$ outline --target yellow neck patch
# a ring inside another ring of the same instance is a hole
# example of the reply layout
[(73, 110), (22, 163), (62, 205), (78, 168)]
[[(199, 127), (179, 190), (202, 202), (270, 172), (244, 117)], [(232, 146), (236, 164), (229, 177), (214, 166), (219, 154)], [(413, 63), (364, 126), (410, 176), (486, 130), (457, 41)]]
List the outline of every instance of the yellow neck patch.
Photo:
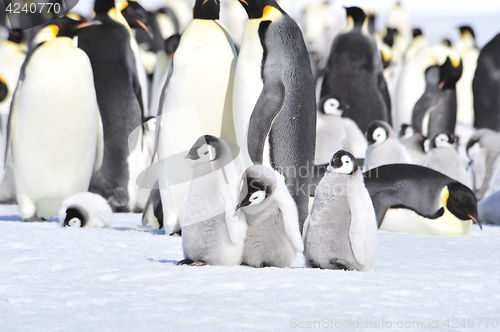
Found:
[(57, 37), (59, 31), (59, 27), (57, 25), (51, 24), (41, 29), (36, 35), (34, 39), (34, 44), (37, 45), (43, 42), (53, 39)]
[(349, 31), (353, 29), (354, 25), (354, 21), (352, 17), (353, 16), (348, 15), (347, 18), (347, 26), (346, 31)]
[(457, 68), (460, 64), (460, 58), (457, 58), (451, 55), (449, 57), (452, 64), (454, 68)]
[(447, 209), (446, 207), (447, 205), (447, 201), (449, 197), (449, 192), (448, 187), (444, 187), (441, 192), (440, 197), (440, 202), (442, 206), (443, 207)]
[(1, 82), (5, 85), (7, 85), (5, 78), (1, 75), (0, 76), (0, 82)]
[(120, 2), (116, 4), (116, 8), (121, 12), (122, 11), (128, 6), (128, 2), (127, 1), (123, 1), (121, 2)]
[(276, 8), (268, 5), (264, 8), (262, 18), (264, 20), (270, 20), (272, 21), (281, 16), (283, 14)]

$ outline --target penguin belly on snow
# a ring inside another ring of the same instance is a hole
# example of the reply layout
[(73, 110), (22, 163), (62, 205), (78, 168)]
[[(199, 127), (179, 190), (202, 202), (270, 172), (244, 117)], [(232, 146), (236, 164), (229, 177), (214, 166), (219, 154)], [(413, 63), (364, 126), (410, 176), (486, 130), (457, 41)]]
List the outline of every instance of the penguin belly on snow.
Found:
[(307, 267), (367, 271), (372, 267), (376, 243), (377, 227), (374, 209), (369, 195), (363, 183), (363, 177), (355, 158), (348, 152), (341, 150), (334, 154), (329, 165), (329, 170), (321, 181), (316, 190), (313, 206), (305, 223), (303, 232), (304, 248), (304, 254)]
[(73, 227), (93, 227), (97, 228), (102, 227), (112, 227), (113, 213), (111, 208), (104, 198), (100, 195), (88, 192), (82, 192), (71, 196), (63, 201), (59, 214), (59, 221), (62, 226)]
[(261, 267), (274, 266), (283, 268), (291, 266), (298, 252), (303, 252), (303, 245), (299, 227), (297, 207), (286, 186), (276, 174), (265, 166), (256, 165), (248, 168), (243, 175), (240, 193), (240, 201), (237, 207), (244, 213), (248, 227), (244, 245), (243, 258), (243, 264), (255, 267)]

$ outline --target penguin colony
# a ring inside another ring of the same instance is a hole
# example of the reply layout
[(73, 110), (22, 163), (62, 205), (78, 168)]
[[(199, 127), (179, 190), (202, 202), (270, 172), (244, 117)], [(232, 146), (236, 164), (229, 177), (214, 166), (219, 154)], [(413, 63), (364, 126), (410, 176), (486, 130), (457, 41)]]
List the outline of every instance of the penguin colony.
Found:
[[(169, 1), (169, 6), (150, 14), (134, 1), (95, 0), (94, 16), (87, 19), (71, 13), (28, 31), (10, 31), (8, 38), (0, 42), (0, 107), (4, 158), (0, 186), (0, 202), (18, 204), (24, 221), (43, 221), (58, 214), (62, 227), (111, 227), (113, 212), (143, 212), (143, 225), (181, 234), (184, 258), (179, 265), (234, 265), (290, 267), (299, 251), (304, 253), (307, 267), (369, 271), (374, 261), (377, 229), (440, 235), (467, 234), (474, 223), (500, 224), (500, 79), (495, 74), (500, 68), (500, 34), (479, 51), (471, 26), (460, 26), (460, 38), (452, 44), (429, 45), (421, 28), (412, 27), (409, 12), (399, 3), (390, 11), (383, 31), (374, 31), (374, 16), (357, 7), (345, 8), (347, 27), (343, 29), (329, 3), (306, 6), (300, 26), (275, 0), (195, 0), (193, 9), (184, 1)], [(227, 28), (220, 19), (222, 10), (231, 13)], [(471, 160), (464, 164), (462, 155)]]

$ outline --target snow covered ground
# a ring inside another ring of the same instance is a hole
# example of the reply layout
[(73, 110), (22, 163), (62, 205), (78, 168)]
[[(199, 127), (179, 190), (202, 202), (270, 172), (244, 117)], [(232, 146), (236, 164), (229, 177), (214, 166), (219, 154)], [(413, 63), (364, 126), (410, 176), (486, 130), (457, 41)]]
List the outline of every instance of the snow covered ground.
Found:
[(166, 236), (160, 231), (142, 230), (140, 214), (115, 214), (114, 229), (85, 229), (61, 228), (56, 222), (36, 223), (22, 223), (16, 206), (2, 205), (0, 209), (0, 331), (247, 331), (270, 330), (280, 331), (337, 329), (434, 331), (439, 330), (474, 331), (500, 331), (500, 227), (484, 227), (482, 232), (475, 224), (470, 235), (450, 237), (379, 232), (376, 259), (373, 270), (367, 273), (312, 269), (304, 268), (304, 257), (299, 254), (292, 268), (206, 267), (175, 266), (183, 257), (180, 236)]

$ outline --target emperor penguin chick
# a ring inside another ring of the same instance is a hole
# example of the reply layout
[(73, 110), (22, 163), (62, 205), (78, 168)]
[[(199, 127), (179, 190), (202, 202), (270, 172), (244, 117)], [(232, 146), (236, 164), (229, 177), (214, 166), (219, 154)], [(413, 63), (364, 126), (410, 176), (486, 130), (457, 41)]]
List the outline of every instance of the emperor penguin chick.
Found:
[(457, 137), (453, 135), (445, 133), (439, 133), (430, 141), (430, 149), (422, 165), (440, 172), (449, 177), (460, 182), (470, 188), (472, 188), (472, 181), (469, 177), (465, 168), (462, 163), (460, 156), (457, 150)]
[(364, 183), (363, 176), (353, 155), (346, 151), (340, 150), (333, 155), (326, 174), (317, 187), (312, 208), (304, 226), (303, 237), (305, 250), (306, 264), (309, 267), (336, 269), (368, 271), (372, 266), (376, 242), (377, 224), (373, 205)]
[(364, 167), (367, 170), (386, 164), (401, 163), (412, 163), (412, 159), (405, 146), (399, 142), (392, 129), (388, 123), (376, 120), (370, 123), (366, 135), (368, 143), (368, 149), (367, 147)]
[(240, 201), (236, 209), (241, 209), (245, 214), (248, 227), (244, 245), (243, 264), (255, 267), (261, 267), (274, 266), (283, 268), (291, 266), (295, 258), (297, 252), (303, 252), (303, 245), (299, 227), (297, 206), (284, 183), (276, 177), (275, 173), (266, 167), (258, 165), (248, 167), (243, 176), (240, 193)]
[(59, 214), (59, 218), (61, 226), (76, 227), (111, 227), (113, 218), (113, 212), (110, 206), (104, 198), (100, 195), (88, 192), (81, 192), (71, 196), (63, 201)]
[(222, 139), (209, 135), (199, 137), (185, 158), (196, 161), (187, 199), (181, 209), (179, 220), (181, 224), (183, 250), (185, 259), (178, 264), (204, 264), (228, 266), (241, 264), (242, 260), (244, 240), (246, 233), (247, 226), (243, 215), (236, 212), (237, 199), (236, 197), (238, 180), (239, 176), (236, 171), (233, 154), (229, 145)]

